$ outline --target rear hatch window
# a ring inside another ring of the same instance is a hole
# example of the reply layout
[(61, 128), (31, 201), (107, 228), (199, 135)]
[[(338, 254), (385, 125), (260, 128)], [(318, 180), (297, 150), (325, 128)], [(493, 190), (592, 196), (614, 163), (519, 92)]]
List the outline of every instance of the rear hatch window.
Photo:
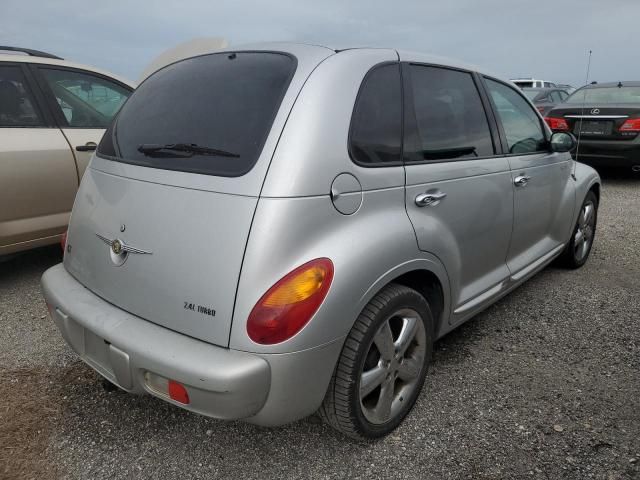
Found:
[(172, 64), (155, 73), (140, 85), (123, 107), (114, 123), (105, 134), (98, 148), (98, 156), (116, 161), (155, 168), (210, 175), (229, 177), (241, 176), (251, 170), (259, 157), (273, 121), (295, 71), (296, 59), (284, 53), (258, 52), (226, 52), (195, 57)]

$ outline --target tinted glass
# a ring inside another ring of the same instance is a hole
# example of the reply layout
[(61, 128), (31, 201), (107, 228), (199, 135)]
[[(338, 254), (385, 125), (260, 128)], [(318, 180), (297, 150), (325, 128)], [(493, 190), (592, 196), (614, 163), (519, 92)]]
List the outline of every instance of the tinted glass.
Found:
[(582, 88), (573, 93), (565, 102), (572, 104), (582, 104), (583, 102), (591, 104), (604, 104), (627, 103), (640, 103), (640, 86), (617, 87), (616, 85), (609, 87), (592, 87)]
[[(296, 60), (286, 54), (239, 52), (233, 54), (223, 53), (200, 56), (175, 63), (155, 73), (142, 83), (123, 107), (112, 128), (105, 134), (97, 152), (120, 161), (163, 169), (222, 176), (239, 176), (249, 171), (257, 161), (275, 116), (295, 70)], [(193, 144), (211, 149), (207, 152), (182, 152), (167, 150), (143, 153), (138, 149), (142, 145), (166, 146), (172, 144)]]
[(554, 91), (550, 93), (551, 100), (552, 102), (557, 103), (561, 102), (562, 100), (558, 91)]
[(563, 91), (561, 91), (560, 93), (559, 91), (560, 98), (561, 96), (561, 101), (563, 101), (563, 102), (568, 98), (569, 94)]
[(351, 126), (350, 139), (350, 149), (353, 160), (367, 166), (401, 161), (402, 103), (401, 85), (399, 64), (390, 64), (374, 68), (366, 77), (359, 93), (354, 110)]
[(22, 71), (18, 66), (0, 66), (0, 127), (21, 127), (42, 126), (42, 120), (35, 108), (35, 101), (27, 84)]
[(506, 85), (492, 80), (487, 79), (487, 86), (497, 111), (499, 119), (505, 132), (509, 153), (522, 154), (543, 151), (547, 151), (547, 143), (539, 117), (533, 109), (518, 92)]
[(131, 91), (115, 83), (92, 74), (69, 70), (60, 70), (40, 67), (41, 71), (54, 96), (68, 126), (86, 128), (106, 128), (114, 116), (131, 93)]
[(410, 69), (411, 75), (411, 89), (417, 132), (407, 132), (407, 141), (405, 147), (405, 157), (407, 161), (417, 161), (474, 158), (494, 155), (494, 150), (491, 135), (485, 111), (481, 102), (480, 96), (470, 73), (441, 68), (412, 65)]

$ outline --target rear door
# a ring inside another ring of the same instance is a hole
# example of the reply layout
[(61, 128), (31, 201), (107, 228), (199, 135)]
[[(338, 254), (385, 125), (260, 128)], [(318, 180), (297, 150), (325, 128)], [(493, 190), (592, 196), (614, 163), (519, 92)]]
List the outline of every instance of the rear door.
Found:
[(106, 129), (122, 105), (131, 94), (132, 88), (105, 76), (95, 73), (71, 68), (46, 65), (33, 65), (32, 69), (43, 91), (49, 100), (49, 104), (72, 150), (78, 164), (78, 175), (81, 180), (89, 160)]
[(78, 184), (75, 163), (67, 142), (36, 93), (28, 71), (21, 63), (0, 63), (0, 190), (3, 200), (0, 206), (0, 254), (7, 253), (33, 245), (49, 243), (65, 230)]
[(406, 176), (406, 209), (414, 228), (420, 249), (434, 254), (444, 263), (450, 278), (454, 312), (457, 316), (468, 314), (478, 305), (501, 290), (503, 281), (510, 276), (505, 263), (512, 229), (513, 209), (513, 192), (508, 160), (500, 155), (494, 142), (495, 125), (478, 88), (476, 77), (471, 72), (417, 64), (404, 64), (403, 76), (405, 81), (405, 130), (404, 153)]
[(264, 52), (225, 52), (186, 59), (156, 72), (136, 89), (104, 136), (82, 182), (73, 211), (64, 263), (67, 270), (89, 289), (106, 300), (135, 315), (184, 334), (223, 346), (228, 346), (236, 290), (246, 243), (265, 174), (287, 115), (306, 76), (331, 51), (319, 48), (320, 56), (307, 55), (304, 62), (284, 53)]
[(495, 109), (504, 149), (507, 153), (511, 168), (514, 193), (514, 221), (512, 238), (506, 262), (515, 281), (524, 276), (548, 255), (551, 255), (561, 249), (569, 234), (574, 205), (574, 185), (570, 180), (572, 161), (569, 153), (554, 153), (550, 151), (547, 133), (542, 120), (518, 90), (503, 82), (485, 77), (484, 82)]

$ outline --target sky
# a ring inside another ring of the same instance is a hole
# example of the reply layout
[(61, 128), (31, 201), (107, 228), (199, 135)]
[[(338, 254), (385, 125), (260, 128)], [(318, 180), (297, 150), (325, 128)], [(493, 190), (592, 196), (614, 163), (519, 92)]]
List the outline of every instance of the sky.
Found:
[(96, 66), (136, 81), (146, 65), (165, 50), (192, 39), (202, 37), (224, 37), (231, 46), (264, 41), (295, 41), (340, 47), (371, 46), (415, 50), (458, 59), (484, 68), (506, 78), (529, 76), (577, 86), (585, 83), (589, 50), (593, 51), (589, 81), (640, 80), (640, 50), (637, 40), (640, 21), (640, 0), (386, 0), (315, 0), (239, 0), (226, 2), (211, 0), (136, 1), (106, 0), (0, 0), (0, 44), (43, 50), (76, 62)]

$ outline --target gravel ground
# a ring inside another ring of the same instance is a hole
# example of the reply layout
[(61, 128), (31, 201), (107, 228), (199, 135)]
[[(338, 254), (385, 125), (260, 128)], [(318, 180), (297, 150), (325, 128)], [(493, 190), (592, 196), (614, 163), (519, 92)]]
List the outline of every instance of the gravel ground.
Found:
[[(150, 397), (138, 397), (103, 389), (96, 375), (75, 358), (46, 316), (46, 309), (39, 292), (39, 277), (44, 270), (60, 260), (58, 247), (30, 252), (0, 265), (0, 413), (0, 464), (5, 461), (4, 477), (71, 478), (369, 478), (578, 479), (593, 478), (611, 480), (640, 478), (640, 328), (638, 324), (640, 281), (640, 181), (609, 174), (605, 181), (595, 245), (589, 263), (580, 271), (567, 271), (551, 267), (476, 318), (438, 342), (423, 394), (404, 424), (388, 438), (374, 443), (353, 443), (312, 418), (278, 429), (263, 429), (238, 422), (224, 423), (191, 414)], [(52, 413), (14, 408), (16, 392), (48, 407)], [(31, 414), (33, 420), (11, 427), (11, 419), (21, 420)], [(16, 451), (13, 438), (24, 438)]]

